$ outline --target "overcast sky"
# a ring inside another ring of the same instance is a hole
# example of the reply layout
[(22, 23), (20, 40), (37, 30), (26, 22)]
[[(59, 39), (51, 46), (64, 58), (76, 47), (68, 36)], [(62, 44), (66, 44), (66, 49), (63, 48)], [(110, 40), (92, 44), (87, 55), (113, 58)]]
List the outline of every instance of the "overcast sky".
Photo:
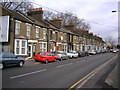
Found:
[[(87, 23), (88, 22), (91, 26), (90, 32), (92, 32), (97, 35), (98, 35), (104, 39), (108, 36), (112, 36), (114, 40), (116, 40), (117, 43), (118, 33), (118, 13), (113, 13), (110, 11), (114, 10), (118, 10), (118, 1), (120, 0), (35, 0), (35, 3), (39, 4), (46, 7), (59, 11), (63, 12), (70, 11), (79, 17), (79, 18), (84, 19), (85, 19)], [(96, 23), (98, 24), (95, 24)]]

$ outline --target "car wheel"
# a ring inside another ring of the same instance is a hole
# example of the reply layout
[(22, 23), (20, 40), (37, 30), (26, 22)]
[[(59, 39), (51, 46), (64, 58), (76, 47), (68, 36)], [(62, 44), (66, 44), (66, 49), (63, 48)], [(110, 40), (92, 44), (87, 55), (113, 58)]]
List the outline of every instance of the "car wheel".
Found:
[(72, 57), (68, 56), (69, 59)]
[(61, 57), (60, 61), (62, 61), (64, 59)]
[(38, 62), (38, 60), (34, 60), (37, 62)]
[(48, 60), (46, 60), (45, 62), (47, 65), (48, 61)]
[(21, 67), (23, 66), (23, 62), (21, 60), (19, 63), (20, 68)]
[(54, 62), (56, 62), (56, 58), (55, 57)]
[(0, 65), (0, 69), (4, 69), (2, 68), (4, 67), (2, 63)]

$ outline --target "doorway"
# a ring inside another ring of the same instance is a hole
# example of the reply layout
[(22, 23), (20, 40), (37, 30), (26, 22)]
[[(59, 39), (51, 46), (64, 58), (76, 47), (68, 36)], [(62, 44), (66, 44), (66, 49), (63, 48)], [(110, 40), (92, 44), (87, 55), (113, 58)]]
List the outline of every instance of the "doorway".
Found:
[(28, 51), (29, 56), (27, 57), (32, 58), (32, 46), (33, 45), (29, 44), (29, 53)]

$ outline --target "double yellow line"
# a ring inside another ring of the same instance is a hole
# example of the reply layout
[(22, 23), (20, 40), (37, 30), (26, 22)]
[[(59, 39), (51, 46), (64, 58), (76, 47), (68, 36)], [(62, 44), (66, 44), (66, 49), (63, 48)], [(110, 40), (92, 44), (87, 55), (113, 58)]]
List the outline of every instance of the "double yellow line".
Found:
[[(83, 81), (90, 78), (93, 76), (100, 70), (110, 62), (113, 60), (115, 60), (113, 59), (117, 57), (117, 55), (115, 56), (108, 61), (103, 64), (96, 69), (94, 70), (90, 73), (81, 79), (71, 86), (68, 90), (70, 90), (76, 86), (80, 83), (82, 83), (82, 81)], [(90, 77), (90, 76), (91, 76), (91, 77)]]

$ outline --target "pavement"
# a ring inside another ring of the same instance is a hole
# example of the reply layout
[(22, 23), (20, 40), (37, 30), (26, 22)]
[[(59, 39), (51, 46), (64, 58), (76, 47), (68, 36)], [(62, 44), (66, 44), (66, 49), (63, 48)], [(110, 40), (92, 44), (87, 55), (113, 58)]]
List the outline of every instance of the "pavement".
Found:
[(81, 88), (96, 88), (108, 90), (110, 89), (111, 90), (118, 90), (118, 58), (117, 57), (110, 61), (107, 65), (103, 65), (105, 66), (98, 72), (94, 74), (94, 76), (89, 79)]
[(110, 86), (114, 88), (118, 88), (118, 63), (108, 76), (105, 81), (105, 83), (106, 83)]
[(105, 83), (106, 83), (110, 86), (114, 88), (116, 88), (120, 89), (120, 85), (119, 87), (120, 79), (119, 81), (120, 77), (119, 79), (120, 73), (120, 51), (118, 54), (118, 58), (117, 59), (118, 61), (115, 67), (108, 76), (105, 81)]

